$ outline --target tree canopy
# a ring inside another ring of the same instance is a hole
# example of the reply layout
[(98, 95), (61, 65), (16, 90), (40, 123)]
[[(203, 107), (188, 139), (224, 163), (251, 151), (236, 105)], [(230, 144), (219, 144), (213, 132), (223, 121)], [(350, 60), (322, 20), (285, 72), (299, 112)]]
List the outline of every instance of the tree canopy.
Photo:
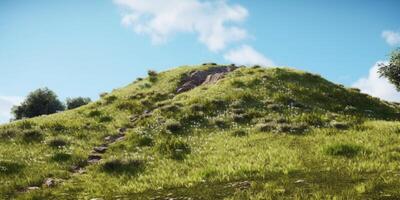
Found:
[(379, 72), (380, 76), (383, 77), (387, 78), (392, 84), (394, 84), (397, 90), (400, 91), (400, 48), (394, 50), (391, 55), (390, 58), (389, 63), (385, 64), (381, 64), (381, 65), (378, 72)]
[(64, 104), (59, 100), (57, 96), (54, 92), (47, 88), (40, 88), (30, 93), (22, 103), (18, 106), (14, 106), (12, 109), (12, 113), (15, 119), (31, 118), (34, 117), (47, 114), (52, 114), (61, 111), (65, 110)]

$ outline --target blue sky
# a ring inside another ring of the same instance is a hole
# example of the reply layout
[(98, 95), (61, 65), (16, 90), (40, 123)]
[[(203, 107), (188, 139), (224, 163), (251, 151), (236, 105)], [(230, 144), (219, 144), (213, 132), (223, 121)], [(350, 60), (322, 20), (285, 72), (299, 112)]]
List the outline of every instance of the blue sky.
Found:
[(376, 75), (376, 62), (386, 60), (388, 53), (400, 45), (400, 0), (347, 0), (327, 1), (305, 0), (301, 1), (283, 0), (276, 1), (256, 0), (249, 1), (243, 0), (101, 0), (94, 1), (74, 0), (63, 1), (44, 0), (0, 0), (0, 122), (8, 121), (10, 105), (17, 103), (32, 90), (46, 86), (55, 91), (63, 101), (67, 97), (88, 96), (95, 100), (99, 93), (126, 85), (139, 76), (144, 76), (148, 69), (162, 70), (181, 65), (207, 62), (274, 65), (292, 67), (318, 73), (332, 81), (350, 86), (357, 86), (367, 93), (389, 100), (400, 100), (400, 97), (391, 85)]

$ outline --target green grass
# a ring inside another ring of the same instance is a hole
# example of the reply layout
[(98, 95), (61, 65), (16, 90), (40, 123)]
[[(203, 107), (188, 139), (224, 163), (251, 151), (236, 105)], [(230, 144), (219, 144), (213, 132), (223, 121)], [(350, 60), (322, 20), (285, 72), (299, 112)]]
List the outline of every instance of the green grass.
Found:
[[(191, 197), (197, 199), (400, 199), (400, 139), (399, 106), (329, 82), (317, 75), (286, 68), (239, 68), (215, 84), (203, 85), (185, 93), (174, 94), (182, 76), (196, 69), (206, 69), (211, 65), (197, 67), (182, 67), (162, 73), (149, 72), (150, 78), (138, 79), (126, 87), (101, 94), (101, 100), (76, 109), (52, 115), (14, 122), (0, 127), (0, 199), (89, 199), (93, 198), (116, 199), (120, 198), (135, 199)], [(86, 160), (93, 147), (101, 145), (105, 136), (118, 135), (118, 128), (127, 128), (125, 140), (111, 144), (99, 164), (87, 165)], [(49, 188), (41, 186), (46, 178), (54, 178), (61, 181), (55, 187)], [(70, 169), (74, 166), (86, 166), (86, 173), (76, 174)], [(39, 186), (40, 190), (26, 191), (30, 186)]]

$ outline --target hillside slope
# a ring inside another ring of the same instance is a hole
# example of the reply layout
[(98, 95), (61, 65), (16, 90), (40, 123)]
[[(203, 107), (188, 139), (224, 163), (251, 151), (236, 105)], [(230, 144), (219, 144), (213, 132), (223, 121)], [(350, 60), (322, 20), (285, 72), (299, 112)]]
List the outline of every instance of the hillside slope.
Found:
[(356, 89), (348, 89), (330, 82), (317, 75), (286, 68), (265, 68), (255, 67), (215, 70), (216, 66), (211, 64), (202, 66), (186, 66), (160, 73), (150, 73), (150, 77), (136, 80), (128, 86), (103, 95), (100, 100), (80, 108), (52, 115), (14, 122), (0, 127), (0, 197), (22, 199), (89, 199), (93, 198), (120, 199), (267, 199), (328, 199), (333, 198), (350, 199), (382, 198), (393, 199), (400, 198), (400, 129), (398, 105), (380, 100), (361, 93)]

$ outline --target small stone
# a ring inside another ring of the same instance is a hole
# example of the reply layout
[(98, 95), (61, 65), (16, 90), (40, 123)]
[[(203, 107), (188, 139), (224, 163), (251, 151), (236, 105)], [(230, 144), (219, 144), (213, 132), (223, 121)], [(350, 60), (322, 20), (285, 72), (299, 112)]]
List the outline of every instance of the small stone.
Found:
[(44, 185), (47, 187), (53, 187), (57, 184), (55, 179), (51, 178), (47, 178), (46, 180), (45, 178)]
[(101, 156), (96, 154), (93, 154), (89, 155), (88, 159), (88, 163), (94, 164), (95, 163), (99, 162), (101, 160)]
[(103, 154), (104, 153), (105, 153), (108, 148), (105, 146), (98, 146), (100, 147), (96, 147), (92, 150), (94, 150), (94, 152)]
[(122, 133), (126, 132), (127, 128), (120, 128), (119, 127), (118, 132)]
[(35, 186), (30, 186), (32, 187), (28, 187), (27, 190), (36, 190), (41, 189), (39, 187)]
[(306, 181), (304, 180), (300, 179), (294, 182), (298, 184), (299, 183), (304, 183)]

